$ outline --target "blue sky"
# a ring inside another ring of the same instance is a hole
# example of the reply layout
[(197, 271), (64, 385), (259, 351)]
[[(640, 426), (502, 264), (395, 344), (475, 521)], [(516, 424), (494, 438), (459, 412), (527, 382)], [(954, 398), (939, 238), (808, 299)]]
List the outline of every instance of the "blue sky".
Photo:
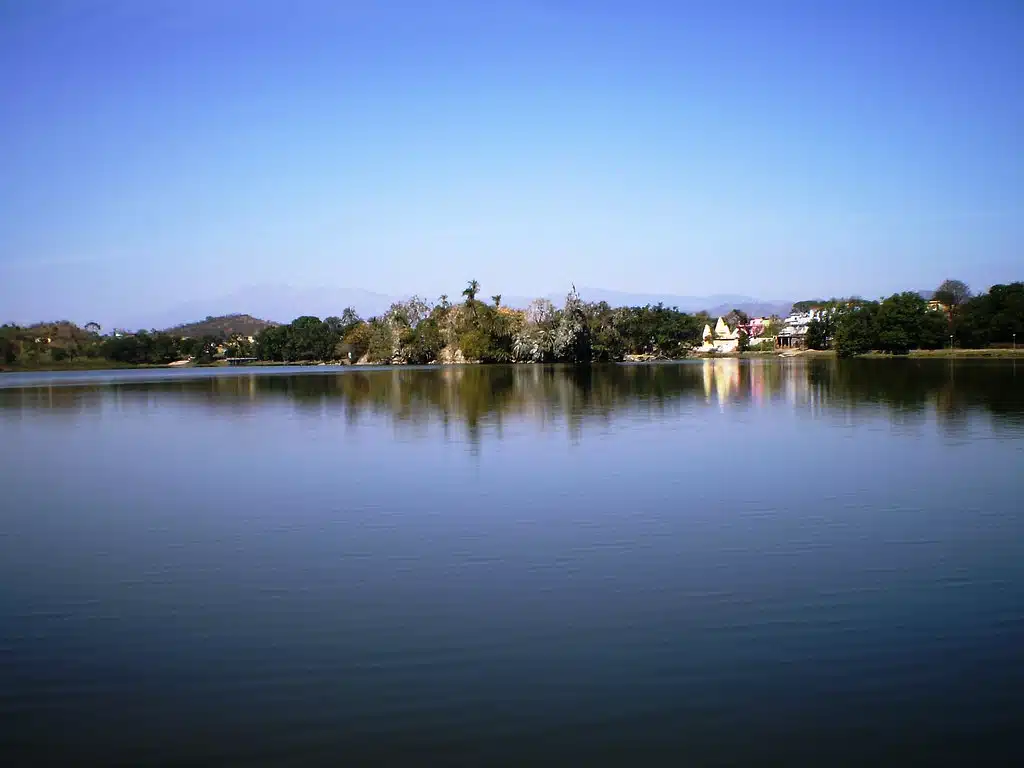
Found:
[(539, 296), (575, 283), (634, 292), (735, 293), (778, 299), (929, 288), (951, 275), (979, 288), (1024, 277), (1024, 5), (1016, 0), (945, 2), (678, 2), (578, 0), (352, 2), (195, 0), (0, 2), (0, 321), (124, 314), (230, 293), (253, 284), (346, 286), (393, 294), (454, 294), (473, 276), (490, 292)]

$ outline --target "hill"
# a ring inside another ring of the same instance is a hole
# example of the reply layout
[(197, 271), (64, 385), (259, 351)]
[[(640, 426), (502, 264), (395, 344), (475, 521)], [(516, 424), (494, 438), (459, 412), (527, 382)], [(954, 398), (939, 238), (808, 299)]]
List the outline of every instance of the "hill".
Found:
[(179, 337), (198, 338), (205, 336), (212, 336), (218, 338), (226, 338), (233, 335), (248, 336), (254, 336), (265, 328), (277, 325), (277, 323), (256, 318), (246, 314), (232, 314), (216, 317), (208, 316), (205, 320), (181, 325), (167, 329), (166, 333)]
[(238, 313), (244, 311), (275, 324), (289, 323), (297, 317), (307, 315), (321, 317), (340, 316), (346, 307), (353, 307), (363, 318), (384, 313), (394, 301), (409, 297), (383, 295), (357, 289), (328, 286), (296, 287), (285, 284), (266, 284), (245, 287), (231, 293), (209, 298), (185, 301), (168, 308), (144, 313), (123, 320), (127, 327), (163, 328), (176, 327), (190, 318), (212, 316), (219, 317), (226, 313)]

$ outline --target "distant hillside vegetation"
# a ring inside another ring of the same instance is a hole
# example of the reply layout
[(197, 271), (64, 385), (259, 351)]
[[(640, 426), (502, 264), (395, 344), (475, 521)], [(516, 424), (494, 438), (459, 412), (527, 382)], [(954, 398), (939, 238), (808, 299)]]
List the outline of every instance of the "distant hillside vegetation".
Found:
[(247, 336), (254, 336), (266, 328), (278, 325), (277, 323), (256, 318), (246, 314), (234, 314), (215, 317), (208, 317), (202, 321), (177, 326), (166, 331), (170, 335), (181, 337), (196, 338), (211, 336), (219, 338), (227, 338), (234, 335)]

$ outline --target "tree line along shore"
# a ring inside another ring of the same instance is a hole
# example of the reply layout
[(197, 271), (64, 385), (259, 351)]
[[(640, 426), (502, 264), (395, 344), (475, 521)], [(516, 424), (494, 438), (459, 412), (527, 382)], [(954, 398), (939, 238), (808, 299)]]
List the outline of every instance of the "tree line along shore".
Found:
[[(326, 319), (304, 315), (287, 324), (276, 324), (241, 315), (207, 318), (207, 322), (163, 331), (104, 332), (94, 322), (81, 327), (66, 321), (25, 326), (0, 325), (0, 365), (6, 370), (76, 369), (150, 366), (215, 364), (230, 358), (277, 363), (425, 364), (436, 363), (584, 363), (685, 358), (697, 354), (707, 327), (717, 322), (705, 313), (688, 313), (661, 304), (638, 307), (611, 307), (605, 302), (584, 302), (573, 288), (560, 309), (547, 299), (534, 300), (526, 309), (503, 306), (500, 293), (482, 301), (479, 282), (471, 280), (455, 302), (442, 295), (435, 303), (416, 297), (394, 303), (385, 314), (363, 320), (351, 307)], [(961, 281), (946, 280), (928, 300), (914, 292), (898, 293), (876, 302), (853, 297), (803, 301), (794, 305), (794, 312), (813, 312), (800, 343), (802, 349), (843, 356), (966, 353), (997, 355), (1014, 353), (1018, 335), (1024, 344), (1024, 282), (997, 285), (975, 296)], [(758, 337), (749, 338), (750, 318), (737, 308), (721, 319), (738, 335), (735, 353), (778, 353), (774, 341), (785, 321), (780, 317), (767, 318), (757, 324)]]

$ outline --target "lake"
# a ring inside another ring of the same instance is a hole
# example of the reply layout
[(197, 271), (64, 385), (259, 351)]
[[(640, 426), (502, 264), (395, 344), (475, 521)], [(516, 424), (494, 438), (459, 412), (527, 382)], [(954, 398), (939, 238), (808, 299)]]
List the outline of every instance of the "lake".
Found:
[(1011, 361), (794, 359), (785, 361), (727, 359), (603, 367), (257, 368), (0, 375), (0, 751), (9, 765), (754, 765), (975, 764), (1021, 757), (1024, 691), (1024, 366)]

